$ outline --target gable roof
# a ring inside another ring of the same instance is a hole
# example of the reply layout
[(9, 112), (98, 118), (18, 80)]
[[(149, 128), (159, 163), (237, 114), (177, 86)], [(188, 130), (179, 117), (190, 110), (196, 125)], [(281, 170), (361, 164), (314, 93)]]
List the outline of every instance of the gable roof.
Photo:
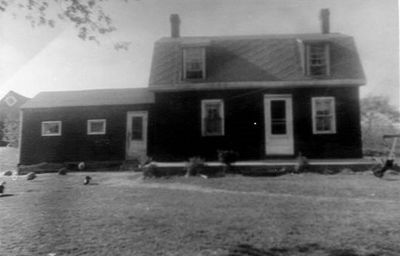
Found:
[(152, 92), (149, 92), (147, 88), (131, 88), (127, 89), (106, 89), (92, 90), (70, 91), (59, 91), (41, 92), (21, 107), (22, 109), (43, 108), (65, 107), (86, 106), (120, 105), (147, 104), (154, 103), (154, 96)]
[[(360, 85), (365, 83), (365, 77), (353, 38), (349, 36), (337, 33), (327, 34), (304, 34), (282, 35), (238, 36), (212, 37), (196, 37), (162, 38), (155, 43), (149, 84), (151, 90), (168, 90), (232, 88), (247, 88), (251, 86), (261, 87), (270, 86), (274, 87), (285, 86), (334, 85)], [(330, 46), (330, 75), (325, 77), (314, 77), (305, 75), (304, 68), (304, 45), (308, 42), (327, 42)], [(206, 48), (206, 79), (199, 81), (182, 81), (182, 48), (188, 46), (200, 46)]]

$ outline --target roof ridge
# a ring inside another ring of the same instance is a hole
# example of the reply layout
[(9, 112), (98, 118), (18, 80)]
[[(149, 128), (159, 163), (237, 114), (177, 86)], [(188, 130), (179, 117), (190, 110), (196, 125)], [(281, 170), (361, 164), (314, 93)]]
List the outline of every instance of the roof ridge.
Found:
[(216, 36), (185, 36), (177, 38), (165, 37), (160, 38), (157, 42), (162, 41), (178, 41), (194, 39), (214, 40), (237, 39), (268, 39), (279, 38), (286, 39), (306, 37), (312, 37), (317, 36), (322, 38), (341, 37), (350, 37), (352, 36), (337, 32), (327, 34), (317, 33), (305, 33), (283, 34), (263, 34), (241, 35), (226, 35), (220, 36), (222, 35)]

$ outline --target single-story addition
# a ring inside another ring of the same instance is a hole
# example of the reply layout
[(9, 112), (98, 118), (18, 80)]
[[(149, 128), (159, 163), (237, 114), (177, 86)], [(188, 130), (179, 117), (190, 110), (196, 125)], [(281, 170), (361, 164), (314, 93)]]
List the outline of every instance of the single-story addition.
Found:
[(22, 107), (23, 121), (21, 153), (21, 164), (56, 161), (123, 160), (142, 155), (147, 155), (158, 161), (181, 161), (193, 156), (200, 156), (210, 160), (216, 159), (218, 150), (232, 150), (239, 153), (239, 159), (246, 160), (277, 158), (294, 158), (300, 153), (309, 158), (362, 158), (359, 97), (359, 86), (365, 84), (365, 77), (353, 38), (342, 34), (329, 32), (329, 13), (326, 9), (321, 11), (321, 33), (284, 35), (189, 37), (180, 37), (179, 16), (171, 14), (171, 37), (159, 39), (155, 44), (148, 88), (136, 89), (41, 93)]

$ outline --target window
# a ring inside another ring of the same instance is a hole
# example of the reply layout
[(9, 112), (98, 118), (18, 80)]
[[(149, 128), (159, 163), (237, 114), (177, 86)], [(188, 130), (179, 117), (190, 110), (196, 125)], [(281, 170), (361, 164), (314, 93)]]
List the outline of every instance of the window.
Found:
[(307, 75), (312, 76), (322, 76), (329, 75), (330, 71), (329, 62), (329, 44), (327, 43), (314, 43), (310, 44), (306, 44), (307, 63), (306, 64), (307, 70), (306, 68)]
[(131, 127), (132, 129), (131, 140), (143, 140), (143, 117), (141, 116), (135, 116), (133, 117), (132, 118), (132, 122)]
[(59, 136), (61, 135), (62, 125), (61, 121), (46, 121), (41, 123), (41, 132), (42, 136)]
[(105, 134), (106, 132), (106, 120), (104, 119), (93, 119), (87, 121), (87, 134), (90, 135), (98, 135)]
[(313, 134), (323, 134), (336, 133), (335, 101), (333, 97), (317, 97), (312, 99), (312, 107), (313, 129)]
[(184, 72), (183, 71), (184, 76), (183, 78), (188, 80), (195, 79), (204, 79), (205, 77), (205, 48), (194, 47), (190, 47), (188, 48), (184, 48), (183, 54), (184, 62), (183, 64)]
[(6, 104), (11, 107), (12, 106), (17, 102), (16, 98), (13, 96), (8, 96), (5, 100)]
[(271, 134), (274, 135), (286, 135), (287, 133), (286, 120), (286, 101), (284, 100), (271, 100), (270, 104), (271, 118)]
[(212, 100), (202, 100), (202, 136), (224, 136), (224, 108), (223, 101), (219, 99)]

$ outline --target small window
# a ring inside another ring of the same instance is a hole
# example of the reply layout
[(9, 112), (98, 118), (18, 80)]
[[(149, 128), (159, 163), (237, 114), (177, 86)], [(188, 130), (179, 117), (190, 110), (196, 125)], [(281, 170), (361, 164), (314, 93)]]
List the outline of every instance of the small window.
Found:
[(41, 132), (42, 136), (60, 136), (61, 134), (62, 129), (62, 125), (61, 121), (46, 121), (41, 123)]
[(223, 101), (218, 99), (213, 100), (202, 100), (202, 136), (224, 136), (224, 108)]
[(183, 54), (184, 61), (183, 65), (184, 73), (183, 71), (184, 76), (183, 78), (187, 80), (196, 79), (204, 79), (205, 77), (205, 48), (191, 47), (184, 49)]
[(87, 134), (90, 135), (101, 135), (106, 133), (106, 120), (104, 119), (94, 119), (92, 120), (88, 120), (87, 123)]
[(16, 98), (13, 96), (8, 96), (5, 100), (6, 104), (11, 107), (12, 106), (17, 102)]
[(306, 45), (307, 61), (306, 65), (307, 67), (307, 75), (312, 76), (324, 76), (329, 75), (330, 71), (329, 62), (329, 44), (327, 43), (311, 43), (313, 44), (308, 44)]
[(317, 97), (312, 99), (312, 106), (313, 128), (313, 134), (327, 134), (336, 133), (335, 101), (333, 97)]

